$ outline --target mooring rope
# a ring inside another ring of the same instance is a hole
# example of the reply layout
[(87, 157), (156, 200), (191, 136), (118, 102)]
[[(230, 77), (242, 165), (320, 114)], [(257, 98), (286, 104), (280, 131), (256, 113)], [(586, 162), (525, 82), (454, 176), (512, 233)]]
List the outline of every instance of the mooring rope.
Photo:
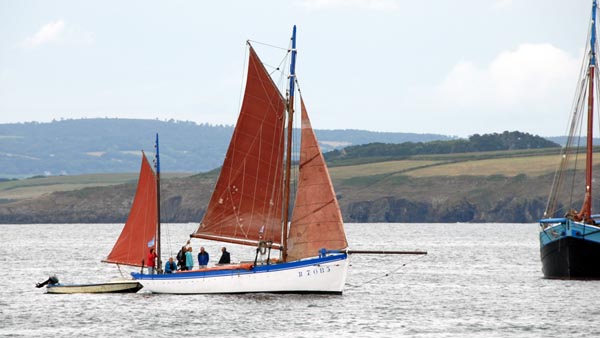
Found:
[(395, 273), (406, 266), (408, 264), (416, 261), (425, 257), (427, 256), (425, 255), (420, 255), (420, 256), (407, 262), (403, 264), (399, 267), (393, 270), (388, 272), (383, 275), (377, 276), (360, 284), (356, 285), (348, 284), (347, 282), (348, 287), (345, 289), (355, 289), (363, 286), (372, 282), (389, 276)]

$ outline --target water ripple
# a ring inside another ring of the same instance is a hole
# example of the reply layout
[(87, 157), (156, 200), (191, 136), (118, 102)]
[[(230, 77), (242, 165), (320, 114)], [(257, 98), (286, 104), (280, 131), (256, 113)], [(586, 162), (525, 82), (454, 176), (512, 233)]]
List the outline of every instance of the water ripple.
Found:
[[(49, 295), (33, 286), (54, 273), (65, 283), (82, 283), (108, 280), (120, 276), (115, 266), (99, 263), (110, 250), (122, 225), (66, 224), (62, 225), (0, 225), (3, 243), (0, 247), (0, 265), (14, 268), (0, 279), (0, 337), (96, 337), (100, 336), (131, 337), (156, 336), (253, 337), (273, 336), (296, 337), (324, 337), (341, 336), (364, 337), (587, 337), (600, 335), (598, 300), (600, 296), (600, 283), (593, 281), (558, 281), (542, 279), (536, 224), (346, 224), (349, 241), (354, 249), (428, 250), (430, 255), (418, 260), (413, 256), (352, 256), (347, 289), (343, 296), (250, 294), (246, 295), (153, 295), (149, 293), (89, 295)], [(196, 224), (170, 225), (172, 248), (165, 248), (164, 252), (173, 255), (182, 243)], [(252, 248), (232, 247), (233, 259), (252, 257)], [(218, 243), (202, 243), (215, 259), (219, 249)], [(201, 243), (192, 241), (196, 249)]]

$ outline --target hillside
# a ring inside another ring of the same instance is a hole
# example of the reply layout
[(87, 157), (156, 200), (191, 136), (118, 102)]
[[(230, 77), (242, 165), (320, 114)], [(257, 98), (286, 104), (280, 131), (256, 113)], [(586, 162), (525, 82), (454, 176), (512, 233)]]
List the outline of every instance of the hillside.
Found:
[[(93, 188), (117, 185), (122, 184), (136, 184), (138, 178), (138, 174), (132, 173), (116, 174), (89, 174), (70, 176), (42, 176), (19, 180), (16, 179), (0, 181), (0, 203), (6, 203), (12, 201), (27, 199), (32, 199), (55, 192), (64, 191), (72, 191), (87, 188)], [(160, 176), (164, 179), (189, 176), (192, 174), (180, 173), (167, 173)]]
[[(542, 215), (558, 158), (556, 149), (512, 150), (456, 154), (426, 155), (416, 155), (400, 160), (336, 166), (330, 170), (345, 222), (534, 222)], [(8, 200), (0, 183), (0, 223), (122, 222), (126, 219), (135, 189), (135, 183), (129, 183), (100, 187), (90, 187), (78, 190), (53, 192), (30, 199)], [(214, 172), (191, 176), (170, 178), (162, 181), (162, 217), (164, 222), (200, 222), (217, 176)], [(78, 181), (77, 176), (72, 176), (71, 180)]]
[[(523, 151), (541, 149), (555, 153), (559, 145), (541, 137), (516, 131), (506, 132), (480, 135), (476, 134), (471, 136), (467, 139), (459, 139), (442, 141), (420, 142), (405, 142), (397, 144), (387, 143), (374, 143), (351, 146), (325, 153), (324, 156), (330, 166), (402, 159), (420, 155), (424, 156), (431, 155), (451, 155), (487, 152), (494, 156), (494, 152), (506, 150), (515, 151)], [(503, 153), (498, 156), (507, 156)], [(516, 152), (511, 156), (517, 156)]]
[[(161, 162), (163, 170), (173, 172), (205, 172), (221, 165), (233, 130), (233, 126), (216, 126), (191, 122), (125, 119), (107, 119), (83, 119), (55, 121), (50, 123), (30, 123), (0, 124), (0, 178), (20, 178), (41, 175), (70, 175), (104, 173), (132, 173), (138, 171), (141, 152), (153, 153), (155, 134), (160, 133)], [(411, 141), (418, 142), (451, 139), (446, 136), (440, 135), (405, 133), (386, 133), (355, 130), (316, 130), (323, 152), (347, 146), (375, 142), (394, 143)]]

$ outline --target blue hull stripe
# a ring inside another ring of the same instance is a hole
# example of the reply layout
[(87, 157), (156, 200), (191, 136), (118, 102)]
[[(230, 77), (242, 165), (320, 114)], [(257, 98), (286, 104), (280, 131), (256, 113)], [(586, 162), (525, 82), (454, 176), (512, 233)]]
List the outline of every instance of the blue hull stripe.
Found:
[(209, 270), (205, 271), (189, 272), (170, 274), (152, 274), (154, 275), (135, 273), (131, 273), (132, 277), (137, 280), (152, 279), (165, 280), (191, 279), (217, 277), (222, 276), (240, 275), (271, 272), (287, 270), (307, 266), (311, 266), (318, 264), (328, 263), (347, 259), (347, 254), (340, 254), (330, 256), (299, 261), (266, 265), (258, 265), (249, 270), (243, 269), (219, 270)]
[(553, 219), (546, 219), (540, 220), (540, 224), (544, 226), (550, 223), (550, 226), (544, 228), (540, 231), (539, 236), (540, 243), (542, 247), (551, 243), (568, 238), (574, 238), (592, 242), (600, 243), (600, 230), (598, 226), (587, 225), (564, 218), (555, 218)]

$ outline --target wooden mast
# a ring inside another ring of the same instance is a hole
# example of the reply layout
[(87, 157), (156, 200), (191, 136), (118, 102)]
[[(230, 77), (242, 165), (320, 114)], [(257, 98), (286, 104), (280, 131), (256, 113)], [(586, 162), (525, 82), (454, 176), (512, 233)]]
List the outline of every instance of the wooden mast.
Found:
[(159, 147), (159, 137), (157, 132), (156, 134), (155, 148), (156, 152), (156, 161), (155, 165), (156, 169), (156, 175), (157, 209), (157, 218), (156, 241), (157, 267), (157, 273), (162, 275), (163, 271), (162, 269), (161, 252), (161, 237), (160, 200), (160, 170)]
[(290, 180), (291, 176), (291, 160), (292, 142), (293, 122), (295, 81), (296, 42), (296, 27), (294, 24), (291, 42), (292, 42), (291, 53), (292, 51), (290, 69), (289, 96), (287, 108), (288, 113), (287, 134), (286, 151), (285, 184), (284, 189), (285, 193), (283, 222), (282, 237), (282, 243), (283, 247), (282, 256), (283, 262), (287, 261), (288, 226), (289, 218), (289, 208), (290, 202), (291, 184)]
[(586, 190), (582, 208), (578, 216), (585, 222), (591, 218), (592, 190), (592, 172), (593, 140), (593, 121), (594, 89), (595, 67), (596, 57), (595, 53), (596, 33), (596, 19), (597, 1), (593, 0), (592, 17), (592, 22), (590, 44), (590, 60), (588, 70), (589, 77), (588, 92), (587, 132), (586, 157)]

